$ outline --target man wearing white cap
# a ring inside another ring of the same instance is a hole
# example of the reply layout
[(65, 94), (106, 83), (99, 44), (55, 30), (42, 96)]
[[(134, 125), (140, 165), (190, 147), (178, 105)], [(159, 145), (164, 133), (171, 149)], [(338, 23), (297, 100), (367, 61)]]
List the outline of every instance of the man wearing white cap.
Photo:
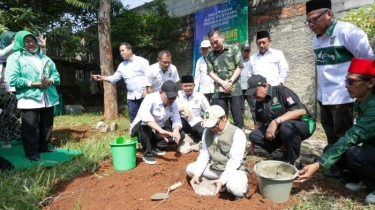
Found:
[(237, 198), (241, 198), (246, 197), (249, 189), (248, 186), (248, 174), (246, 158), (244, 154), (246, 145), (246, 137), (243, 131), (237, 127), (229, 123), (224, 110), (219, 105), (214, 105), (208, 108), (204, 114), (203, 127), (207, 128), (203, 131), (202, 144), (202, 148), (196, 162), (189, 164), (186, 169), (187, 175), (192, 178), (190, 182), (192, 184), (199, 184), (202, 177), (213, 181), (211, 182), (216, 185), (216, 190), (215, 195), (226, 190)]
[(209, 40), (204, 40), (201, 42), (200, 49), (200, 53), (203, 55), (196, 61), (195, 75), (194, 79), (195, 87), (194, 91), (203, 93), (207, 99), (210, 103), (211, 105), (211, 99), (213, 95), (214, 89), (214, 81), (208, 76), (207, 71), (207, 63), (206, 58), (208, 54), (212, 49)]

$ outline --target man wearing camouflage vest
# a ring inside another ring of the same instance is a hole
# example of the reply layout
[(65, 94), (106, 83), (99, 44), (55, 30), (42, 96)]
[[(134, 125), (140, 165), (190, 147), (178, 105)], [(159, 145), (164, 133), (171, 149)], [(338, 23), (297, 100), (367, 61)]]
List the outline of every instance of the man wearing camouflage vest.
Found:
[(245, 198), (248, 192), (248, 176), (247, 163), (245, 158), (246, 137), (243, 131), (235, 126), (229, 123), (224, 111), (219, 105), (214, 105), (208, 108), (204, 114), (203, 127), (206, 128), (203, 133), (202, 140), (202, 148), (196, 162), (190, 163), (186, 169), (187, 175), (192, 178), (190, 182), (192, 186), (200, 183), (202, 177), (212, 181), (212, 183), (216, 185), (215, 195), (226, 190), (237, 198)]
[(207, 71), (209, 76), (215, 81), (214, 90), (214, 94), (212, 100), (212, 104), (219, 105), (225, 110), (225, 114), (228, 115), (228, 103), (230, 103), (231, 112), (234, 120), (234, 125), (241, 129), (243, 128), (243, 117), (241, 112), (242, 104), (242, 92), (240, 75), (244, 65), (243, 65), (241, 52), (237, 46), (233, 45), (229, 45), (224, 42), (224, 37), (219, 29), (212, 29), (208, 34), (209, 41), (213, 49), (207, 56)]

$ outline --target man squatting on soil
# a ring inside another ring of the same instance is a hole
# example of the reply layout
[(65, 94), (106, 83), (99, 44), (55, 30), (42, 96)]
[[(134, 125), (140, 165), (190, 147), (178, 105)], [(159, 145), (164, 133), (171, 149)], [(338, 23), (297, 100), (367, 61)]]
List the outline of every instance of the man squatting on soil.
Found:
[(203, 126), (205, 128), (202, 139), (202, 148), (196, 162), (190, 163), (186, 169), (187, 175), (192, 178), (190, 182), (193, 187), (194, 183), (199, 184), (202, 177), (213, 181), (213, 183), (217, 186), (215, 195), (226, 190), (237, 198), (241, 198), (246, 197), (249, 189), (248, 186), (248, 175), (246, 158), (245, 153), (246, 141), (246, 137), (243, 131), (234, 125), (230, 124), (225, 113), (224, 109), (217, 105), (213, 105), (205, 111), (204, 115)]
[(159, 149), (166, 147), (171, 144), (178, 143), (184, 140), (185, 134), (181, 128), (182, 127), (177, 104), (175, 101), (178, 95), (178, 89), (176, 85), (173, 81), (169, 80), (162, 84), (161, 90), (147, 95), (146, 96), (141, 104), (139, 111), (131, 126), (130, 133), (131, 131), (131, 137), (138, 137), (142, 145), (143, 151), (144, 149), (143, 161), (148, 164), (155, 164), (157, 163), (153, 155), (164, 155), (166, 152)]
[[(321, 123), (327, 137), (328, 146), (330, 146), (338, 141), (352, 125), (353, 113), (353, 100), (349, 95), (345, 87), (345, 77), (352, 58), (374, 59), (374, 53), (369, 43), (367, 35), (363, 30), (352, 24), (336, 20), (331, 9), (331, 0), (311, 0), (306, 3), (306, 25), (316, 34), (313, 39), (312, 45), (316, 58), (315, 60), (319, 87), (318, 88), (317, 98), (320, 109), (320, 115)], [(332, 178), (341, 178), (341, 173), (336, 167), (332, 167), (324, 176)]]
[(354, 58), (351, 63), (345, 80), (347, 90), (351, 98), (356, 98), (354, 105), (354, 124), (339, 140), (324, 151), (322, 156), (315, 163), (305, 166), (300, 172), (296, 182), (304, 182), (309, 178), (322, 166), (327, 169), (335, 166), (344, 171), (343, 176), (348, 183), (345, 187), (350, 190), (356, 191), (365, 188), (370, 192), (365, 200), (368, 203), (375, 203), (375, 125), (375, 61), (371, 60)]

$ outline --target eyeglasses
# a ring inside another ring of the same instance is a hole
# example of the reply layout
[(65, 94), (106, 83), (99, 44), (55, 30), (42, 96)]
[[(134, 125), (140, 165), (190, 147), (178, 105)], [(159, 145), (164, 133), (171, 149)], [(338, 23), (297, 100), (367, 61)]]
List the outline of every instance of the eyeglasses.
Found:
[(323, 12), (319, 15), (308, 20), (307, 20), (304, 22), (306, 25), (315, 24), (320, 17), (324, 14), (330, 10), (327, 10)]
[(351, 79), (347, 78), (346, 80), (345, 78), (345, 82), (347, 86), (353, 86), (354, 84), (354, 83), (362, 81), (365, 81), (361, 79), (355, 80), (356, 79)]
[(218, 128), (219, 124), (222, 119), (223, 118), (219, 118), (219, 120), (217, 122), (212, 128)]
[(172, 63), (172, 61), (158, 61), (161, 63), (165, 65), (173, 64)]
[(24, 43), (27, 44), (36, 44), (36, 41), (34, 39), (30, 39), (28, 40), (24, 40)]

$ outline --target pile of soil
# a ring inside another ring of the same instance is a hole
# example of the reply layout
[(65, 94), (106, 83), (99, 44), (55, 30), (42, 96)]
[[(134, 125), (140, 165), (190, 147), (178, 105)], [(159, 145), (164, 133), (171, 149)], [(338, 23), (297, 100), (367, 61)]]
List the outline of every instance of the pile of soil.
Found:
[[(258, 187), (258, 179), (252, 171), (256, 159), (250, 158), (248, 165), (251, 173), (249, 179), (249, 183), (250, 190), (246, 199), (235, 200), (234, 196), (227, 192), (224, 192), (217, 196), (202, 196), (195, 194), (193, 189), (189, 183), (189, 179), (186, 175), (185, 169), (188, 164), (195, 161), (199, 153), (193, 152), (186, 154), (176, 153), (177, 146), (169, 148), (165, 156), (156, 156), (157, 161), (157, 165), (151, 165), (145, 164), (142, 160), (142, 152), (137, 150), (136, 167), (132, 170), (124, 172), (115, 172), (112, 165), (112, 159), (108, 159), (100, 163), (99, 168), (96, 172), (92, 173), (88, 172), (77, 177), (70, 181), (64, 182), (59, 182), (50, 196), (50, 204), (43, 209), (47, 209), (145, 209), (254, 209), (258, 210), (281, 209), (287, 209), (296, 205), (299, 200), (296, 196), (305, 194), (310, 190), (319, 188), (323, 192), (327, 192), (337, 197), (346, 196), (351, 197), (356, 196), (359, 200), (363, 200), (366, 195), (362, 192), (356, 193), (346, 191), (343, 184), (338, 184), (330, 179), (326, 179), (322, 176), (314, 176), (306, 182), (302, 184), (293, 184), (291, 195), (286, 203), (277, 204), (263, 198), (260, 194)], [(65, 136), (75, 137), (77, 141), (99, 135), (88, 127), (81, 127), (65, 129), (58, 129), (53, 132), (55, 142), (58, 142)], [(159, 192), (166, 192), (171, 185), (180, 181), (184, 184), (170, 193), (170, 197), (164, 201), (151, 201), (150, 196)]]

